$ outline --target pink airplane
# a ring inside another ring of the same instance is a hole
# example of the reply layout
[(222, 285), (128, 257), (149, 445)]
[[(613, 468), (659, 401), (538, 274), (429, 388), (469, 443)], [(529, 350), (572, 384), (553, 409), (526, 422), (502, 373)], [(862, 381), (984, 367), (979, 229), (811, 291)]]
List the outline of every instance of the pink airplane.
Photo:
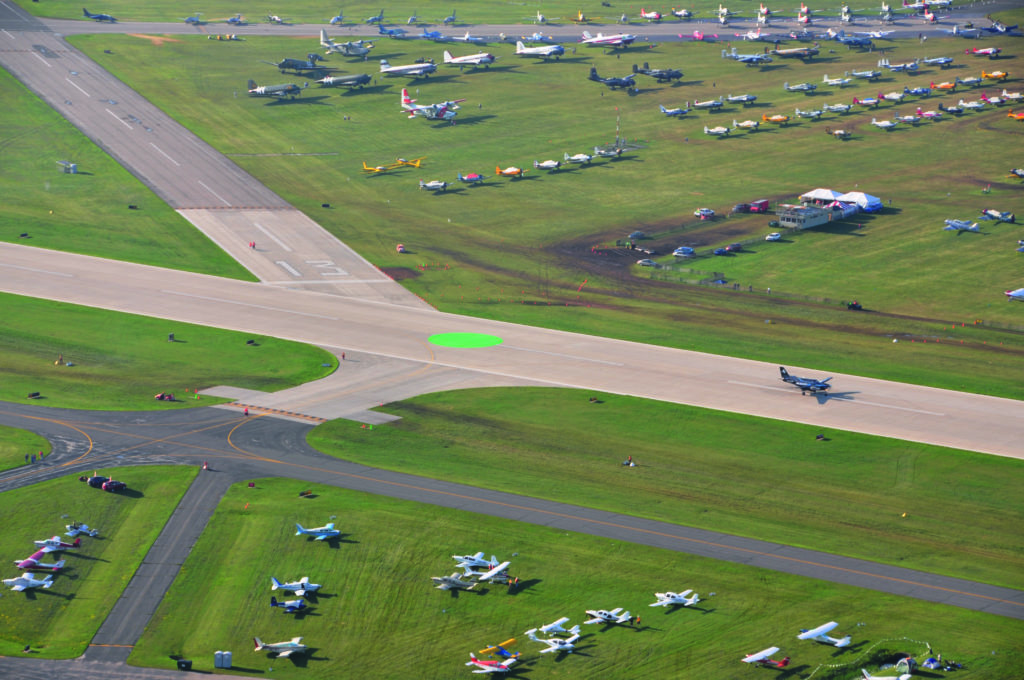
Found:
[(55, 572), (61, 569), (65, 563), (63, 559), (53, 564), (46, 564), (39, 561), (46, 555), (45, 549), (41, 549), (22, 561), (15, 560), (14, 563), (20, 569), (28, 571), (37, 570), (44, 570), (48, 569)]

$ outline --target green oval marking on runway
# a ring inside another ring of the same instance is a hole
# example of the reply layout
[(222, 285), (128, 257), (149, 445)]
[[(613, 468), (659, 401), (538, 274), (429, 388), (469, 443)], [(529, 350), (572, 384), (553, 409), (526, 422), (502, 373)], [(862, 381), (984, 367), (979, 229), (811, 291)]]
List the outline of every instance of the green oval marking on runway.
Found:
[(429, 341), (433, 344), (450, 347), (469, 348), (477, 348), (494, 346), (502, 343), (503, 339), (497, 336), (487, 334), (475, 333), (455, 332), (453, 333), (446, 333), (436, 334), (429, 337)]

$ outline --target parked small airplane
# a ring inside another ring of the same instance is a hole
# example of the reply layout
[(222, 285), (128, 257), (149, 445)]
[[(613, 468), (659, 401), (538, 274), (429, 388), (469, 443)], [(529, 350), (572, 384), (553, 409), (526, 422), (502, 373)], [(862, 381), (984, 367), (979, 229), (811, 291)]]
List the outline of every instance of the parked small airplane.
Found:
[(870, 107), (877, 107), (880, 100), (878, 97), (868, 97), (862, 98), (853, 97), (852, 103), (855, 105)]
[(849, 635), (843, 638), (834, 638), (826, 635), (838, 626), (838, 622), (829, 622), (811, 630), (802, 629), (800, 634), (796, 637), (801, 640), (812, 640), (833, 645), (836, 647), (841, 648), (848, 646), (852, 640)]
[(478, 567), (483, 567), (492, 568), (499, 563), (498, 559), (493, 555), (489, 561), (485, 559), (483, 551), (479, 551), (474, 555), (452, 555), (452, 558), (456, 560), (457, 567), (467, 569)]
[(762, 114), (762, 121), (774, 123), (784, 125), (790, 120), (789, 116), (781, 114), (774, 114), (770, 116), (766, 114)]
[(849, 75), (855, 78), (861, 79), (872, 80), (879, 78), (881, 75), (881, 71), (876, 71), (870, 70), (862, 71), (850, 70)]
[(990, 47), (986, 48), (970, 48), (964, 51), (966, 53), (975, 56), (985, 56), (991, 59), (999, 58), (997, 57), (1001, 52), (1001, 48), (995, 47)]
[(73, 543), (69, 543), (61, 541), (59, 536), (56, 535), (48, 539), (34, 541), (34, 543), (42, 552), (47, 553), (58, 551), (71, 548), (78, 548), (81, 544), (81, 538), (76, 538)]
[(803, 378), (796, 376), (790, 375), (786, 369), (780, 366), (781, 380), (798, 388), (805, 394), (808, 392), (815, 393), (821, 391), (826, 391), (832, 387), (829, 383), (831, 377), (821, 380), (810, 378)]
[(475, 44), (486, 44), (487, 40), (483, 37), (477, 36), (473, 36), (467, 31), (463, 36), (451, 36), (449, 41), (455, 42), (459, 42)]
[(535, 160), (532, 165), (536, 169), (541, 169), (546, 170), (550, 173), (559, 169), (561, 165), (561, 161), (551, 160), (539, 161)]
[(665, 115), (671, 117), (682, 116), (690, 112), (691, 109), (687, 108), (679, 107), (670, 109), (663, 106), (664, 105), (659, 105), (660, 111)]
[(784, 90), (791, 92), (802, 92), (809, 93), (815, 91), (817, 86), (815, 84), (807, 82), (791, 85), (787, 82), (784, 82)]
[(839, 113), (847, 113), (851, 109), (851, 105), (847, 104), (825, 104), (821, 106), (825, 112)]
[(712, 127), (704, 126), (704, 134), (712, 136), (727, 136), (731, 131), (729, 127), (723, 126), (716, 126)]
[(442, 120), (453, 121), (457, 115), (458, 105), (466, 100), (463, 99), (443, 102), (430, 105), (417, 105), (415, 100), (411, 99), (406, 88), (403, 88), (401, 92), (401, 105), (403, 110), (407, 113), (409, 118), (420, 116), (430, 120)]
[(234, 25), (236, 26), (245, 25), (249, 22), (240, 14), (237, 14), (229, 18), (225, 21), (230, 25)]
[(446, 42), (450, 39), (438, 30), (431, 31), (424, 28), (420, 37), (422, 39), (427, 40), (431, 40), (437, 42)]
[(559, 638), (555, 637), (544, 639), (536, 636), (537, 629), (528, 630), (525, 634), (533, 641), (545, 644), (547, 648), (541, 650), (539, 654), (548, 653), (572, 653), (575, 647), (575, 644), (580, 638), (577, 625), (576, 630), (569, 638)]
[(906, 94), (905, 92), (897, 91), (886, 93), (879, 93), (878, 97), (883, 100), (889, 101), (893, 101), (899, 103), (905, 98)]
[(308, 577), (302, 577), (299, 581), (283, 583), (272, 576), (272, 591), (281, 590), (294, 592), (301, 597), (309, 593), (315, 592), (321, 589), (322, 585), (318, 584), (310, 583)]
[(973, 77), (957, 78), (956, 80), (957, 84), (966, 86), (970, 87), (974, 87), (982, 84), (982, 80), (979, 75)]
[(278, 62), (272, 62), (266, 61), (262, 62), (278, 67), (281, 73), (291, 72), (296, 75), (325, 75), (326, 72), (336, 70), (336, 69), (326, 66), (319, 65), (317, 62), (323, 59), (319, 54), (307, 54), (307, 59), (285, 58)]
[(448, 16), (442, 19), (442, 24), (447, 26), (455, 23), (457, 19), (456, 18), (456, 11), (457, 10), (453, 9), (452, 13)]
[(449, 576), (435, 577), (430, 578), (436, 584), (436, 588), (444, 590), (460, 589), (463, 590), (472, 590), (477, 583), (459, 578), (460, 574), (456, 572)]
[(960, 99), (958, 103), (958, 106), (965, 110), (972, 110), (979, 111), (983, 109), (985, 105), (985, 101), (977, 100), (967, 101)]
[(1013, 118), (1017, 120), (1024, 120), (1024, 112), (1016, 112), (1011, 109), (1007, 112), (1007, 117)]
[(280, 25), (284, 25), (290, 20), (277, 15), (269, 14), (265, 17), (269, 23)]
[(789, 48), (769, 50), (769, 54), (784, 58), (797, 58), (806, 61), (819, 54), (819, 49), (815, 47), (799, 47), (795, 48)]
[(526, 171), (518, 167), (510, 166), (503, 169), (499, 166), (496, 166), (496, 175), (503, 176), (512, 177), (513, 179), (521, 177), (525, 174)]
[(562, 633), (572, 635), (579, 632), (579, 625), (574, 626), (570, 629), (566, 629), (562, 626), (569, 621), (569, 617), (562, 617), (553, 622), (532, 630), (539, 630), (545, 634)]
[(759, 65), (772, 62), (772, 58), (766, 54), (762, 53), (739, 54), (734, 46), (730, 51), (723, 49), (721, 53), (722, 58), (730, 58), (749, 66)]
[(366, 24), (382, 24), (385, 10), (381, 9), (378, 14), (367, 18), (364, 20)]
[(405, 37), (407, 33), (406, 29), (398, 28), (387, 28), (382, 25), (378, 25), (378, 34), (395, 39), (401, 39)]
[(893, 64), (886, 58), (885, 58), (878, 61), (877, 65), (881, 68), (883, 67), (894, 73), (903, 72), (911, 72), (919, 70), (919, 60), (916, 59), (912, 61), (908, 62)]
[(584, 153), (579, 153), (571, 155), (566, 152), (564, 154), (564, 161), (568, 163), (581, 164), (589, 164), (594, 156)]
[(623, 77), (611, 77), (603, 78), (599, 76), (596, 67), (591, 67), (590, 72), (589, 79), (593, 81), (601, 83), (614, 90), (619, 88), (630, 89), (635, 87), (634, 75), (630, 75)]
[(843, 140), (850, 138), (851, 134), (850, 132), (844, 129), (836, 129), (834, 130), (828, 127), (825, 128), (826, 133), (831, 135), (838, 139)]
[(898, 123), (894, 120), (882, 120), (880, 121), (874, 118), (872, 118), (871, 124), (876, 127), (877, 127), (886, 131), (890, 131), (896, 127)]
[(329, 19), (329, 25), (343, 25), (344, 21), (343, 13), (340, 8), (337, 15)]
[(63, 559), (53, 564), (42, 563), (40, 560), (47, 554), (43, 549), (37, 551), (27, 558), (23, 560), (15, 560), (14, 564), (20, 569), (28, 571), (35, 570), (50, 570), (55, 572), (60, 570), (64, 566), (65, 562)]
[(1000, 95), (1005, 99), (1009, 101), (1019, 102), (1024, 100), (1024, 95), (1020, 91), (1016, 92), (1008, 92), (1007, 90), (1003, 89)]
[(487, 53), (479, 53), (456, 57), (452, 56), (450, 52), (445, 50), (443, 54), (445, 64), (454, 64), (462, 67), (469, 65), (474, 67), (483, 65), (486, 69), (497, 59), (494, 55)]
[(982, 79), (1000, 80), (1004, 80), (1008, 78), (1008, 73), (1000, 70), (996, 70), (990, 73), (983, 70), (981, 76)]
[(438, 191), (444, 192), (449, 185), (447, 182), (440, 180), (434, 180), (425, 182), (420, 179), (419, 184), (420, 189), (428, 190), (437, 192)]
[(733, 121), (733, 127), (739, 129), (743, 129), (753, 131), (759, 130), (760, 121), (752, 120), (748, 120), (739, 122), (735, 119)]
[(467, 666), (477, 666), (480, 670), (473, 671), (473, 673), (508, 673), (511, 667), (517, 659), (511, 658), (504, 661), (492, 660), (480, 660), (472, 653), (470, 653), (471, 661), (466, 663)]
[(263, 643), (258, 637), (254, 637), (255, 652), (266, 651), (277, 655), (277, 658), (286, 658), (297, 653), (302, 653), (308, 650), (308, 646), (301, 644), (303, 637), (296, 637), (287, 642), (271, 643)]
[(323, 541), (329, 538), (335, 538), (341, 535), (341, 531), (334, 529), (334, 523), (329, 523), (325, 526), (306, 529), (296, 522), (296, 536), (306, 535), (315, 536), (315, 541)]
[(1017, 300), (1024, 301), (1024, 288), (1018, 288), (1020, 289), (1006, 291), (1005, 293), (1008, 297), (1008, 301)]
[(886, 39), (895, 31), (884, 31), (875, 30), (871, 31), (857, 32), (858, 35), (863, 35), (873, 39)]
[(83, 8), (83, 15), (87, 18), (89, 18), (95, 21), (102, 22), (106, 21), (107, 22), (116, 23), (117, 19), (111, 15), (102, 13), (90, 13), (87, 9)]
[(906, 94), (915, 96), (924, 97), (930, 96), (931, 92), (931, 88), (922, 86), (911, 88), (905, 85), (903, 92)]
[(364, 160), (362, 170), (365, 172), (373, 174), (376, 173), (384, 173), (399, 167), (399, 164), (380, 165), (374, 166), (368, 166)]
[(81, 535), (85, 535), (91, 537), (96, 537), (99, 533), (99, 529), (91, 529), (88, 525), (75, 522), (64, 527), (67, 529), (65, 536), (74, 537)]
[(420, 168), (422, 162), (427, 157), (421, 157), (413, 159), (407, 159), (399, 157), (396, 160), (394, 164), (395, 167), (407, 166), (409, 167)]
[(509, 578), (507, 569), (511, 562), (506, 561), (497, 565), (485, 572), (475, 572), (469, 569), (465, 569), (463, 576), (468, 577), (472, 576), (476, 578), (478, 582), (506, 582)]
[(734, 96), (730, 94), (726, 96), (726, 101), (730, 103), (739, 103), (745, 106), (752, 103), (757, 100), (757, 95), (747, 94), (743, 94)]
[[(693, 108), (704, 109), (717, 109), (723, 107), (723, 101), (721, 97), (717, 99), (705, 100), (701, 101), (696, 99), (693, 104)], [(689, 107), (689, 102), (686, 103)]]
[(380, 60), (380, 73), (386, 76), (403, 76), (416, 78), (421, 77), (429, 77), (429, 74), (436, 72), (437, 66), (432, 62), (427, 62), (393, 66), (385, 59)]
[(964, 220), (946, 219), (945, 222), (947, 226), (943, 230), (956, 231), (979, 232), (979, 227), (977, 222), (972, 222), (969, 220)]
[(998, 222), (1015, 223), (1015, 215), (1009, 211), (1003, 212), (993, 209), (982, 209), (982, 219), (989, 220), (994, 220)]
[(964, 109), (959, 106), (952, 106), (946, 107), (940, 102), (937, 107), (939, 111), (953, 115), (958, 116), (964, 113)]
[(688, 589), (680, 593), (669, 592), (661, 593), (655, 593), (658, 601), (648, 606), (653, 607), (675, 607), (679, 606), (688, 607), (700, 602), (699, 596), (692, 589)]
[(41, 587), (48, 590), (53, 584), (53, 576), (49, 574), (42, 579), (35, 579), (30, 572), (24, 572), (21, 576), (3, 580), (2, 583), (6, 586), (10, 586), (12, 591), (23, 591), (29, 589)]
[(757, 653), (746, 656), (742, 661), (746, 663), (756, 663), (765, 666), (772, 666), (778, 668), (784, 668), (790, 663), (790, 657), (786, 657), (780, 661), (776, 661), (770, 658), (773, 655), (779, 651), (779, 647), (771, 647)]
[(852, 82), (852, 79), (843, 77), (837, 78), (829, 78), (826, 73), (823, 77), (823, 83), (827, 85), (832, 86), (842, 87)]
[(280, 98), (289, 97), (293, 99), (300, 94), (304, 88), (294, 84), (284, 84), (265, 86), (258, 86), (251, 78), (248, 82), (248, 95), (253, 96), (260, 97), (264, 96), (269, 97), (276, 97)]
[(905, 115), (895, 115), (892, 122), (914, 125), (921, 121), (921, 117), (915, 114), (909, 114)]
[(582, 623), (586, 624), (604, 624), (608, 625), (621, 624), (631, 622), (632, 618), (629, 611), (624, 612), (622, 607), (611, 610), (586, 610), (586, 614), (592, 617)]
[(522, 56), (528, 56), (539, 57), (546, 60), (549, 57), (554, 57), (557, 61), (565, 52), (564, 48), (560, 45), (545, 45), (528, 47), (521, 41), (516, 41), (516, 54)]
[(498, 644), (487, 647), (479, 651), (479, 653), (493, 655), (506, 659), (519, 658), (520, 656), (520, 652), (510, 652), (507, 648), (515, 643), (515, 638), (512, 638)]
[(325, 87), (332, 87), (336, 86), (349, 87), (362, 87), (372, 82), (372, 77), (367, 74), (351, 74), (353, 75), (327, 76), (316, 81)]
[(274, 597), (272, 595), (270, 605), (272, 607), (283, 608), (286, 613), (294, 613), (306, 608), (305, 600), (301, 599), (295, 600), (279, 601)]
[[(1000, 106), (1007, 101), (997, 95), (993, 95), (992, 97), (987, 96), (987, 94), (983, 93), (980, 98), (982, 102), (996, 106)], [(1008, 114), (1009, 116), (1015, 118), (1018, 116), (1014, 114)]]
[(606, 147), (594, 146), (594, 155), (598, 157), (613, 158), (621, 157), (625, 149), (616, 146), (614, 147)]
[(199, 26), (205, 23), (200, 19), (201, 13), (197, 11), (193, 16), (182, 18), (182, 20), (186, 25)]
[(915, 112), (917, 116), (926, 119), (935, 121), (941, 119), (942, 115), (942, 112), (933, 110), (924, 111), (921, 107), (918, 107)]
[(664, 17), (661, 13), (655, 10), (647, 11), (644, 7), (640, 11), (640, 16), (650, 22), (659, 22)]
[(795, 110), (796, 117), (801, 118), (817, 119), (821, 117), (824, 111), (820, 110), (801, 110), (798, 106)]
[(920, 62), (928, 66), (938, 66), (943, 69), (953, 65), (953, 57), (937, 57), (935, 58), (924, 58)]
[(840, 31), (834, 36), (834, 40), (850, 47), (864, 47), (869, 48), (873, 46), (871, 38), (864, 36), (858, 36), (846, 35), (844, 31)]
[(350, 57), (359, 57), (366, 56), (374, 46), (374, 43), (360, 40), (354, 42), (350, 41), (343, 43), (335, 43), (332, 39), (328, 37), (325, 30), (321, 30), (320, 35), (320, 44), (325, 50), (327, 54), (335, 53)]
[(592, 35), (587, 31), (583, 31), (582, 37), (580, 41), (584, 45), (605, 47), (618, 48), (627, 48), (630, 44), (636, 40), (636, 36), (629, 34), (615, 34), (606, 36), (599, 32), (596, 37)]
[(913, 680), (913, 676), (910, 674), (902, 674), (898, 676), (877, 676), (869, 674), (866, 670), (862, 669), (863, 678), (866, 680)]
[(655, 78), (659, 82), (669, 82), (683, 78), (683, 71), (676, 69), (654, 69), (650, 68), (648, 63), (644, 62), (642, 68), (638, 68), (636, 64), (633, 65), (633, 73), (636, 74), (638, 73)]

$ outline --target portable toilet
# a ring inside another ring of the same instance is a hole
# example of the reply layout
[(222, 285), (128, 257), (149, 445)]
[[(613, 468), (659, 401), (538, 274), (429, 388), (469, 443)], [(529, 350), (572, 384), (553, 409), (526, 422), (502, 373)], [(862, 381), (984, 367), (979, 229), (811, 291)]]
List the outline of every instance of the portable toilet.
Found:
[(224, 651), (223, 654), (223, 668), (228, 669), (232, 668), (232, 651)]
[(223, 662), (224, 652), (219, 650), (215, 652), (214, 667), (217, 668), (223, 668)]

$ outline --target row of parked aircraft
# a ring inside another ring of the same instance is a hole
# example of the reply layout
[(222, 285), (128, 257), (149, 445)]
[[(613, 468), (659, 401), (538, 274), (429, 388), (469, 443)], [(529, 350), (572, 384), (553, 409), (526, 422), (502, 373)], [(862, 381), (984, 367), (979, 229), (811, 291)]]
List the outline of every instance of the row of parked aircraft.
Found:
[(57, 535), (44, 539), (34, 541), (36, 551), (28, 557), (20, 560), (14, 560), (15, 567), (24, 571), (20, 576), (3, 580), (2, 583), (14, 591), (23, 591), (35, 588), (49, 589), (53, 584), (53, 574), (48, 574), (42, 579), (35, 578), (31, 572), (36, 571), (44, 571), (57, 572), (65, 566), (66, 561), (62, 559), (54, 563), (43, 562), (44, 557), (51, 553), (81, 547), (81, 536), (95, 537), (99, 534), (98, 530), (90, 529), (87, 525), (74, 522), (66, 526), (66, 535), (76, 539), (70, 543), (63, 540)]

